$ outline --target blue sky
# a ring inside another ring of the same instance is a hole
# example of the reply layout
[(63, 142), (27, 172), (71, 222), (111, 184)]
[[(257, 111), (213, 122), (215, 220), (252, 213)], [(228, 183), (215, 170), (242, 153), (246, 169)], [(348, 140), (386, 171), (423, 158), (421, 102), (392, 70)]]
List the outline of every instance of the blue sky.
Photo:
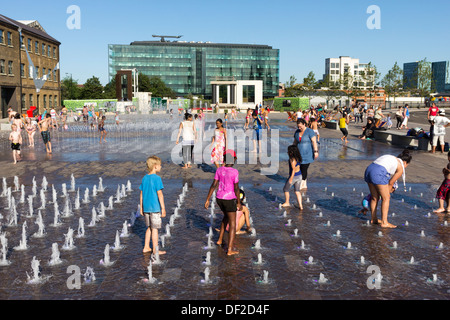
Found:
[[(397, 62), (402, 66), (404, 62), (418, 61), (426, 57), (428, 61), (450, 60), (449, 20), (450, 0), (318, 0), (314, 1), (298, 0), (272, 1), (262, 0), (229, 0), (225, 1), (209, 0), (167, 0), (163, 1), (145, 0), (89, 0), (78, 0), (38, 1), (24, 0), (20, 1), (3, 1), (0, 13), (15, 20), (38, 20), (48, 33), (61, 42), (61, 76), (70, 73), (80, 84), (94, 75), (99, 77), (103, 84), (107, 83), (108, 69), (107, 44), (128, 44), (134, 41), (153, 40), (152, 34), (183, 35), (184, 41), (208, 41), (222, 43), (244, 43), (269, 45), (280, 50), (280, 82), (286, 82), (292, 74), (300, 81), (311, 71), (315, 72), (316, 79), (322, 78), (326, 58), (344, 56), (359, 58), (361, 62), (372, 62), (383, 75)], [(77, 30), (67, 29), (66, 22), (70, 16), (66, 9), (71, 5), (78, 5), (81, 11), (81, 28)], [(369, 30), (365, 24), (371, 15), (366, 12), (369, 5), (377, 5), (380, 9), (381, 30)]]

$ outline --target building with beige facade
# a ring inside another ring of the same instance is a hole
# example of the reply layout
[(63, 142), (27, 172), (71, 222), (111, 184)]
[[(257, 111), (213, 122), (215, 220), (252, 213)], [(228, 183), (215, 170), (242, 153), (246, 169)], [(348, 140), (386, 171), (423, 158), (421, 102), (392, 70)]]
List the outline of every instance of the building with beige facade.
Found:
[(36, 20), (17, 21), (0, 14), (0, 105), (2, 118), (8, 117), (7, 112), (9, 107), (23, 114), (34, 105), (42, 114), (45, 109), (54, 107), (58, 108), (61, 104), (61, 92), (59, 62), (60, 58), (60, 42), (49, 35)]

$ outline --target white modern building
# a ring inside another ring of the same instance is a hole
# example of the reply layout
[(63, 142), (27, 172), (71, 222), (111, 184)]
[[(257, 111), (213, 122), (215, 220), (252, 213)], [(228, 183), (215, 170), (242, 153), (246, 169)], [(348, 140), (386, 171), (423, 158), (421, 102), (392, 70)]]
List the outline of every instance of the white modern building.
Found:
[(219, 108), (224, 109), (235, 107), (239, 109), (255, 108), (256, 105), (263, 103), (263, 80), (218, 80), (216, 81), (211, 81), (210, 83), (212, 87), (212, 105), (218, 104)]
[(349, 85), (347, 87), (355, 87), (361, 90), (366, 90), (373, 89), (374, 85), (374, 76), (366, 76), (368, 65), (367, 63), (360, 63), (360, 60), (356, 58), (352, 58), (348, 56), (341, 56), (338, 58), (327, 58), (325, 61), (325, 73), (322, 80), (326, 80), (329, 75), (330, 81), (335, 83), (336, 85), (340, 83), (340, 88), (344, 89), (343, 81), (347, 81), (345, 79), (349, 80)]

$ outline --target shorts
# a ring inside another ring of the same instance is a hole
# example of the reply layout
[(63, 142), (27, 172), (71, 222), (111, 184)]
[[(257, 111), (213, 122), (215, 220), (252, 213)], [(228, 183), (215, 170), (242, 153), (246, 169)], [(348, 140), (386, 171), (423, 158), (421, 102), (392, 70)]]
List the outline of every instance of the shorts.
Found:
[(447, 196), (448, 192), (450, 189), (450, 179), (445, 179), (438, 190), (436, 196), (437, 199), (446, 200), (447, 200)]
[(41, 134), (45, 145), (46, 144), (49, 142), (51, 142), (51, 138), (50, 133), (49, 131), (42, 131)]
[(145, 222), (147, 227), (147, 228), (156, 229), (161, 229), (162, 225), (161, 213), (159, 212), (155, 212), (157, 213), (144, 213)]
[(368, 166), (365, 172), (365, 181), (366, 183), (370, 183), (376, 185), (388, 185), (391, 177), (389, 173), (387, 172), (386, 168), (380, 165), (373, 163), (372, 164)]
[(260, 141), (261, 139), (261, 135), (260, 130), (255, 130), (254, 129), (253, 134), (252, 140)]
[(289, 179), (287, 180), (283, 189), (283, 192), (289, 192), (289, 191), (293, 184), (296, 192), (300, 192), (301, 188), (300, 190), (302, 179), (302, 175), (300, 174), (301, 175), (294, 176), (292, 184), (289, 183)]
[(445, 135), (433, 135), (432, 144), (432, 146), (437, 146), (437, 143), (440, 142), (440, 146), (445, 145)]
[(11, 143), (11, 149), (14, 150), (20, 151), (20, 146), (22, 146), (18, 143)]
[(345, 128), (340, 128), (341, 132), (343, 133), (344, 137), (347, 137), (348, 135), (348, 130)]
[(216, 201), (221, 210), (225, 213), (228, 212), (236, 212), (237, 210), (237, 200), (235, 199), (228, 200), (216, 198)]

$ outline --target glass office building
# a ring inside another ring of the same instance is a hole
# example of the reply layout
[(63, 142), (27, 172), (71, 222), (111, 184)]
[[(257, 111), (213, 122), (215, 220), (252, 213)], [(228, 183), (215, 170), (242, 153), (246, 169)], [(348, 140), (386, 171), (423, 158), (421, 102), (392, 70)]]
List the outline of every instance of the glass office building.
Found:
[(433, 79), (435, 87), (435, 91), (439, 93), (449, 92), (450, 90), (450, 61), (441, 61), (439, 62), (433, 62), (432, 65), (432, 69)]
[(263, 80), (263, 97), (274, 97), (278, 95), (279, 73), (279, 50), (266, 45), (234, 44), (227, 44), (178, 41), (171, 42), (149, 41), (140, 41), (125, 45), (109, 45), (108, 51), (109, 59), (108, 68), (109, 80), (113, 79), (118, 70), (135, 68), (140, 72), (150, 77), (158, 76), (179, 95), (184, 96), (190, 94), (197, 95), (204, 95), (206, 99), (212, 97), (211, 81), (224, 79), (243, 80)]

